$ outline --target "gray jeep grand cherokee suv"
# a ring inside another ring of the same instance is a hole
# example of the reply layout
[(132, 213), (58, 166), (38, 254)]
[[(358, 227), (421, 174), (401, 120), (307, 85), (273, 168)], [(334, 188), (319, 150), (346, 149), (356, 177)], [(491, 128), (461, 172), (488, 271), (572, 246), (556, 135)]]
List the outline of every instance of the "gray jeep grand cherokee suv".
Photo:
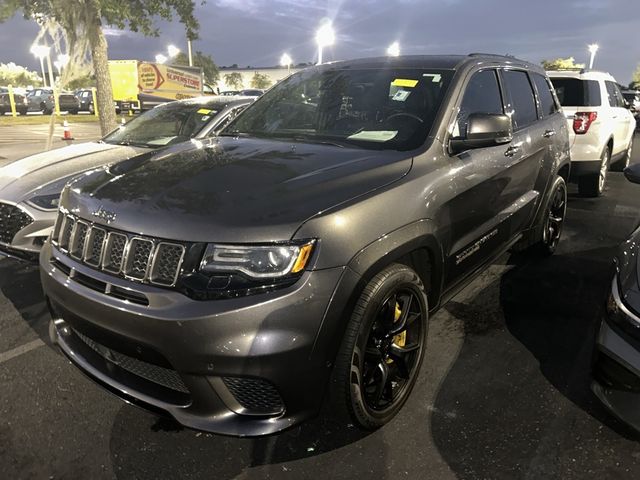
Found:
[(569, 162), (568, 127), (543, 69), (511, 57), (473, 54), (469, 56), (419, 56), (354, 60), (312, 67), (289, 77), (267, 92), (214, 139), (194, 141), (94, 171), (74, 180), (62, 193), (57, 224), (40, 257), (42, 281), (52, 314), (51, 334), (69, 359), (97, 382), (128, 401), (169, 414), (185, 426), (232, 435), (262, 435), (279, 431), (316, 414), (327, 399), (332, 413), (371, 430), (389, 421), (401, 408), (413, 388), (425, 351), (429, 317), (491, 261), (514, 245), (541, 254), (553, 253), (563, 227)]

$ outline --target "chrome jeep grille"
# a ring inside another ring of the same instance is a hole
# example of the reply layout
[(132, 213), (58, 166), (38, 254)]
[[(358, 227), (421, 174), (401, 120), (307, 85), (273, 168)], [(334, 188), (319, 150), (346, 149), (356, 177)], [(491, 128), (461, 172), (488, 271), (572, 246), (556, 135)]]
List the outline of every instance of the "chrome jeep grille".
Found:
[(33, 222), (32, 217), (17, 207), (16, 206), (3, 203), (0, 203), (0, 243), (10, 244), (17, 232)]
[(52, 236), (52, 242), (65, 254), (91, 267), (132, 280), (169, 287), (175, 285), (181, 268), (186, 249), (182, 244), (163, 241), (155, 238), (145, 237), (120, 232), (79, 219), (70, 214), (60, 212)]

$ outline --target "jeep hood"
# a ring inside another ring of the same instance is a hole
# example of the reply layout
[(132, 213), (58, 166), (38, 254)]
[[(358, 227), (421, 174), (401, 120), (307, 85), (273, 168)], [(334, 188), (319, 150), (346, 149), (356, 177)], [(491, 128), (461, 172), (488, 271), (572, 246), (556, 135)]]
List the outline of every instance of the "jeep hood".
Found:
[(109, 227), (166, 239), (199, 242), (264, 242), (290, 239), (304, 221), (327, 210), (401, 178), (411, 169), (412, 159), (406, 152), (368, 150), (335, 146), (248, 138), (221, 137), (202, 142), (196, 140), (172, 147), (154, 155), (143, 155), (79, 177), (63, 192), (62, 205), (84, 218), (105, 224), (105, 220), (92, 215), (101, 209), (116, 215)]
[(141, 152), (150, 151), (145, 149), (94, 142), (89, 142), (69, 146), (29, 156), (0, 168), (0, 199), (16, 203), (26, 200), (44, 188), (49, 184), (66, 179), (84, 171), (103, 166), (116, 161), (129, 158)]

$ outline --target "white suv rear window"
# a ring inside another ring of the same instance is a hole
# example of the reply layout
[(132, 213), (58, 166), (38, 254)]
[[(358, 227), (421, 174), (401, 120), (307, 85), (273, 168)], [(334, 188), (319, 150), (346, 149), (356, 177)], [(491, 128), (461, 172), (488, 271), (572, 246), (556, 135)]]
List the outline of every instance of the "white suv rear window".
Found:
[(583, 80), (575, 78), (553, 78), (552, 76), (551, 80), (554, 86), (558, 98), (562, 106), (576, 107), (591, 106), (601, 106), (602, 103), (599, 84), (596, 80)]

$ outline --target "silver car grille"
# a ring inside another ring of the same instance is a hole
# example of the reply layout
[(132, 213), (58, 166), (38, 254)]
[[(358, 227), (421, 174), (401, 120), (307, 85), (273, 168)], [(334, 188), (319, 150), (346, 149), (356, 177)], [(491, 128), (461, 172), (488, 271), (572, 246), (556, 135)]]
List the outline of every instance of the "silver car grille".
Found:
[(61, 251), (75, 260), (97, 269), (135, 281), (169, 287), (175, 285), (181, 269), (186, 249), (182, 244), (115, 231), (103, 226), (94, 225), (67, 213), (59, 212), (52, 236), (52, 241)]
[(33, 218), (18, 207), (0, 202), (0, 243), (10, 244), (17, 232), (33, 222)]

